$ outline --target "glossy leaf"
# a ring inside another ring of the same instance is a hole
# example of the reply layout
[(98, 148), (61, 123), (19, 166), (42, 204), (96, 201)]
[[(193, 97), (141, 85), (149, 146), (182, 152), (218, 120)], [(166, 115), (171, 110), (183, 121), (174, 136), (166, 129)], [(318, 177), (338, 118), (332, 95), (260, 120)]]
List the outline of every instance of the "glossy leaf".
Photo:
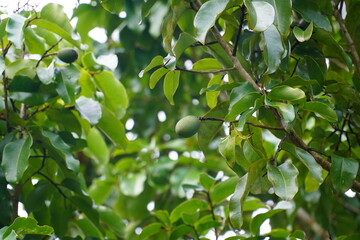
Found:
[(299, 42), (302, 42), (307, 41), (311, 38), (313, 30), (313, 23), (311, 22), (305, 30), (300, 29), (299, 27), (295, 26), (293, 30), (294, 35)]
[(192, 36), (189, 34), (185, 32), (184, 32), (180, 34), (180, 36), (175, 45), (173, 51), (177, 59), (181, 58), (180, 57), (183, 53), (190, 45), (195, 43), (196, 41), (196, 39)]
[(147, 67), (144, 69), (139, 73), (139, 77), (142, 78), (144, 74), (153, 68), (157, 66), (163, 65), (163, 60), (165, 59), (161, 56), (158, 56), (154, 57)]
[(313, 112), (318, 114), (323, 118), (330, 122), (337, 122), (338, 120), (338, 118), (334, 110), (330, 108), (327, 104), (320, 102), (307, 102), (303, 105), (302, 109), (304, 110)]
[(293, 88), (288, 86), (282, 85), (281, 86), (277, 86), (271, 89), (267, 96), (271, 99), (277, 101), (295, 101), (306, 97), (304, 92), (301, 89), (297, 88)]
[(162, 67), (158, 69), (152, 73), (150, 77), (149, 86), (151, 89), (155, 88), (156, 85), (161, 78), (171, 70)]
[(55, 74), (54, 64), (50, 64), (47, 68), (45, 67), (37, 67), (36, 70), (37, 75), (39, 79), (43, 84), (48, 85), (54, 82), (54, 78)]
[(197, 31), (196, 39), (203, 44), (205, 43), (206, 36), (211, 27), (213, 27), (217, 18), (224, 10), (229, 1), (227, 0), (214, 0), (206, 2), (202, 5), (196, 14), (194, 20), (194, 25)]
[(105, 105), (116, 114), (119, 114), (123, 112), (128, 106), (129, 102), (126, 90), (122, 83), (118, 80), (112, 72), (108, 71), (102, 71), (101, 73), (94, 75), (94, 78), (97, 85), (101, 90), (104, 94), (105, 98)]
[(218, 60), (213, 58), (204, 58), (194, 63), (192, 69), (194, 71), (211, 71), (218, 70), (222, 69), (222, 67)]
[(355, 180), (359, 167), (359, 162), (352, 158), (347, 157), (343, 157), (333, 154), (331, 157), (332, 163), (330, 171), (330, 175), (334, 188), (338, 191), (343, 192), (349, 189), (352, 185), (354, 180)]
[(95, 157), (95, 158), (99, 163), (104, 164), (108, 163), (109, 159), (109, 150), (101, 134), (97, 129), (93, 127), (88, 133), (86, 140), (87, 142), (88, 148)]
[(298, 192), (297, 177), (299, 173), (296, 167), (290, 162), (286, 162), (278, 166), (274, 166), (270, 164), (267, 165), (268, 173), (268, 177), (271, 183), (273, 184), (275, 192), (276, 195), (285, 200), (292, 200), (295, 195)]
[(270, 3), (273, 7), (275, 11), (275, 15), (274, 24), (277, 28), (282, 36), (285, 37), (289, 35), (290, 31), (290, 26), (292, 22), (292, 4), (291, 0), (275, 1), (277, 0), (265, 0), (266, 2)]
[(6, 30), (9, 40), (13, 42), (14, 46), (19, 49), (21, 50), (24, 39), (24, 34), (23, 29), (26, 19), (26, 18), (20, 15), (12, 15), (9, 19), (7, 23)]
[(2, 161), (1, 165), (5, 174), (6, 180), (11, 183), (19, 183), (24, 173), (27, 168), (29, 163), (30, 149), (32, 145), (33, 141), (31, 136), (21, 139), (16, 140), (5, 145), (2, 156)]
[(262, 32), (272, 25), (275, 19), (275, 11), (273, 6), (267, 2), (263, 1), (253, 1), (245, 0), (246, 5), (249, 10), (249, 25), (250, 29), (251, 29), (258, 32)]
[(105, 107), (102, 107), (102, 116), (98, 124), (97, 125), (112, 141), (116, 145), (121, 148), (126, 148), (127, 144), (128, 144), (128, 140), (125, 135), (125, 128), (122, 122), (110, 111)]
[(125, 3), (125, 0), (101, 0), (100, 2), (103, 7), (103, 8), (112, 13), (119, 14), (122, 10)]
[(150, 224), (143, 229), (139, 237), (139, 239), (148, 239), (155, 234), (161, 231), (163, 226), (159, 223), (154, 223)]
[(46, 225), (40, 226), (39, 226), (37, 221), (35, 219), (31, 218), (17, 217), (14, 221), (8, 228), (6, 231), (5, 235), (9, 234), (12, 230), (16, 232), (16, 234), (26, 234), (45, 235), (49, 235), (53, 233), (54, 229), (51, 227)]
[(164, 93), (171, 105), (173, 105), (175, 104), (173, 98), (174, 95), (177, 89), (179, 84), (180, 72), (181, 71), (170, 71), (165, 75), (163, 89), (164, 87)]
[(237, 184), (239, 180), (239, 178), (237, 177), (232, 177), (224, 181), (217, 183), (210, 191), (210, 196), (213, 203), (216, 204), (220, 203), (233, 193)]
[(77, 99), (76, 100), (75, 105), (76, 109), (80, 112), (81, 117), (89, 121), (90, 124), (94, 125), (98, 123), (102, 115), (101, 107), (99, 102), (93, 100), (93, 99), (82, 96), (81, 96)]
[(267, 73), (272, 73), (276, 71), (280, 65), (282, 57), (284, 52), (284, 48), (281, 37), (280, 33), (274, 25), (270, 25), (263, 33), (264, 34), (264, 38), (266, 45), (264, 53), (265, 61), (268, 67)]
[[(217, 107), (216, 106), (218, 101), (217, 100), (218, 97), (220, 93), (219, 91), (212, 91), (210, 92), (206, 92), (206, 97), (207, 105), (211, 108)], [(216, 75), (209, 81), (208, 86), (209, 87), (210, 87), (215, 84), (216, 84), (220, 85), (222, 82), (222, 76), (220, 75)]]
[(55, 70), (56, 82), (56, 90), (61, 97), (64, 101), (65, 103), (69, 104), (73, 104), (75, 103), (75, 99), (76, 89), (79, 77), (80, 77), (80, 73), (78, 69), (73, 65), (68, 65), (66, 66)]
[(322, 183), (323, 182), (322, 173), (322, 167), (319, 165), (311, 154), (300, 148), (296, 147), (291, 144), (282, 141), (281, 148), (284, 150), (290, 153), (295, 157), (301, 161), (308, 169), (310, 172), (312, 176), (318, 183)]
[(187, 200), (180, 204), (176, 206), (173, 210), (170, 215), (170, 219), (172, 223), (176, 222), (177, 220), (181, 218), (183, 213), (191, 214), (195, 213), (198, 211), (207, 210), (209, 207), (206, 202), (203, 201), (199, 199), (193, 198), (194, 199)]

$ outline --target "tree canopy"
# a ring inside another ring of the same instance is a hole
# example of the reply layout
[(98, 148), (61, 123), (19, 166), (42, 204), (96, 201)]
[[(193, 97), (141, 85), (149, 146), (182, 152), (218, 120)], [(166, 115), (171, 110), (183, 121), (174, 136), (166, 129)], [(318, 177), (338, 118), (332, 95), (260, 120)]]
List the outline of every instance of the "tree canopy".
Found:
[[(38, 11), (28, 5), (21, 6), (12, 14), (0, 16), (0, 96), (0, 238), (8, 240), (25, 239), (323, 239), (360, 239), (360, 179), (359, 170), (360, 146), (360, 0), (255, 0), (146, 0), (93, 0), (88, 4), (79, 4), (70, 20), (61, 5), (50, 3)], [(103, 30), (107, 35), (104, 43), (94, 40), (88, 33), (94, 29)]]

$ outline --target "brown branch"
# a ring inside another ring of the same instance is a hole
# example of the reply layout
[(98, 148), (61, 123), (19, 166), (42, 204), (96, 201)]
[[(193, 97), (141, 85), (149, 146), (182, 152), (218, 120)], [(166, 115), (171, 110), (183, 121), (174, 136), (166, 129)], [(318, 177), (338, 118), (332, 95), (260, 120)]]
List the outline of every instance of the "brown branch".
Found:
[(38, 67), (41, 61), (45, 58), (52, 55), (56, 55), (58, 53), (52, 53), (48, 54), (49, 50), (50, 51), (62, 41), (62, 39), (61, 37), (58, 41), (51, 46), (49, 47), (51, 48), (47, 49), (38, 61), (35, 67)]
[(337, 8), (337, 6), (335, 0), (330, 0), (334, 10), (334, 15), (340, 26), (340, 27), (349, 46), (351, 57), (352, 55), (353, 60), (356, 70), (359, 79), (360, 81), (360, 59), (359, 55), (355, 46), (355, 44), (346, 26), (344, 19), (342, 18), (341, 14)]
[(322, 228), (322, 226), (317, 223), (303, 208), (299, 208), (297, 211), (296, 215), (298, 219), (302, 222), (304, 222), (306, 226), (310, 227), (314, 233), (320, 236), (321, 236), (322, 239), (326, 239), (327, 240), (331, 238), (329, 238), (329, 234), (326, 230)]

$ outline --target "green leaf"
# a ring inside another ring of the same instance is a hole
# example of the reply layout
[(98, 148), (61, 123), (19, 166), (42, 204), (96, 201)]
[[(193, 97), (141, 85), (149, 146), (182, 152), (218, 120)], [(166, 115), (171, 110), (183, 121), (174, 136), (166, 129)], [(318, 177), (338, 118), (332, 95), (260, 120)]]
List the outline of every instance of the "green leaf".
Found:
[(266, 30), (270, 26), (272, 25), (275, 19), (275, 11), (273, 6), (267, 2), (263, 1), (255, 1), (245, 0), (245, 4), (248, 9), (249, 15), (249, 28), (253, 30), (258, 32), (262, 32)]
[(54, 65), (52, 62), (47, 68), (45, 67), (37, 67), (36, 70), (37, 75), (39, 79), (43, 84), (48, 85), (54, 82)]
[(234, 194), (230, 200), (229, 207), (229, 215), (232, 225), (238, 229), (240, 229), (243, 224), (243, 206), (245, 199), (248, 195), (249, 191), (256, 180), (261, 174), (262, 171), (266, 164), (266, 161), (260, 160), (253, 163), (250, 167), (247, 173), (241, 178), (236, 186)]
[(284, 209), (272, 209), (274, 210), (269, 210), (268, 212), (256, 215), (251, 221), (251, 223), (250, 227), (251, 231), (254, 235), (258, 235), (259, 233), (260, 227), (263, 222), (267, 219), (279, 213), (284, 211)]
[(144, 184), (147, 178), (146, 175), (145, 171), (141, 171), (136, 173), (131, 172), (125, 175), (120, 177), (120, 188), (123, 194), (127, 196), (131, 196), (135, 197), (141, 194), (144, 190)]
[(194, 198), (185, 201), (176, 206), (173, 210), (170, 215), (170, 219), (173, 224), (175, 222), (183, 216), (181, 215), (185, 213), (190, 214), (195, 213), (198, 211), (200, 211), (208, 209), (209, 207), (207, 203), (199, 199)]
[(151, 74), (149, 82), (149, 85), (151, 89), (155, 88), (155, 87), (158, 82), (164, 75), (170, 71), (169, 69), (161, 67), (161, 68), (158, 69)]
[(125, 3), (125, 0), (100, 0), (100, 2), (103, 8), (111, 13), (115, 14), (119, 14), (122, 10)]
[(247, 120), (251, 117), (253, 113), (259, 109), (260, 107), (264, 105), (264, 95), (259, 98), (256, 98), (254, 104), (255, 105), (251, 108), (242, 113), (238, 121), (237, 129), (240, 131), (242, 131), (245, 124)]
[(268, 67), (267, 73), (269, 74), (273, 73), (277, 70), (281, 63), (281, 59), (283, 58), (284, 48), (281, 36), (279, 32), (275, 26), (274, 25), (270, 25), (263, 33), (265, 44), (264, 58), (265, 62)]
[(267, 165), (268, 173), (268, 177), (271, 183), (273, 184), (275, 192), (276, 195), (285, 200), (292, 200), (295, 195), (298, 192), (297, 177), (299, 173), (297, 169), (292, 163), (287, 161), (282, 164), (278, 166), (274, 166), (270, 164)]
[(105, 96), (105, 105), (117, 115), (122, 114), (124, 110), (128, 107), (129, 103), (128, 96), (125, 88), (122, 83), (118, 80), (112, 72), (108, 71), (102, 71), (101, 73), (94, 75), (95, 81), (98, 86), (104, 94)]
[(307, 102), (303, 105), (302, 109), (304, 110), (313, 112), (320, 115), (323, 118), (330, 122), (337, 122), (338, 120), (338, 118), (334, 110), (330, 108), (327, 104), (320, 102)]
[(185, 32), (184, 32), (180, 34), (180, 36), (175, 45), (173, 51), (177, 59), (181, 58), (180, 57), (183, 53), (189, 46), (197, 41), (194, 37), (189, 34)]
[[(206, 98), (207, 104), (211, 109), (215, 107), (216, 107), (218, 101), (217, 100), (218, 97), (220, 93), (220, 91), (207, 91), (206, 94)], [(209, 87), (210, 87), (214, 85), (220, 85), (222, 82), (222, 76), (220, 75), (216, 75), (209, 81), (208, 86)]]
[(103, 131), (105, 135), (107, 135), (114, 144), (121, 148), (126, 148), (128, 141), (125, 134), (125, 128), (122, 122), (110, 111), (105, 107), (102, 107), (102, 116), (97, 126), (98, 127)]
[(309, 22), (313, 22), (316, 26), (322, 28), (327, 31), (331, 33), (332, 29), (329, 19), (326, 16), (322, 15), (322, 14), (317, 3), (311, 0), (296, 0), (294, 1), (293, 2), (293, 9), (300, 13), (303, 18), (307, 21)]
[(309, 170), (314, 179), (319, 183), (323, 182), (322, 172), (322, 168), (316, 161), (312, 155), (304, 150), (293, 145), (289, 143), (287, 143), (283, 141), (281, 144), (281, 149), (282, 149), (288, 152), (301, 161)]
[(294, 88), (284, 85), (280, 85), (282, 86), (277, 86), (271, 89), (267, 96), (271, 99), (277, 101), (296, 101), (298, 100), (306, 97), (305, 93), (300, 89), (298, 88)]
[(21, 234), (26, 234), (45, 235), (49, 235), (53, 233), (54, 231), (55, 230), (51, 227), (46, 225), (42, 226), (40, 226), (36, 223), (38, 223), (35, 219), (31, 218), (29, 218), (19, 217), (15, 219), (13, 223), (9, 226), (4, 235), (9, 235), (12, 230), (16, 232), (16, 234), (20, 235)]
[(330, 175), (334, 188), (338, 191), (343, 192), (349, 189), (352, 185), (356, 177), (359, 167), (359, 162), (356, 160), (352, 158), (348, 157), (347, 158), (332, 154), (331, 158), (332, 162), (331, 168), (330, 171)]
[(163, 226), (161, 223), (154, 223), (150, 224), (143, 229), (139, 237), (140, 240), (147, 239), (149, 239), (152, 235), (156, 234), (162, 230)]
[(204, 188), (205, 190), (209, 191), (215, 183), (217, 181), (214, 178), (205, 173), (201, 173), (200, 176), (200, 180), (199, 178), (200, 183)]
[(153, 68), (157, 66), (159, 66), (163, 65), (163, 60), (165, 59), (161, 56), (158, 56), (154, 57), (148, 66), (139, 73), (139, 77), (142, 78), (144, 74)]
[(107, 164), (109, 161), (109, 157), (110, 155), (109, 150), (100, 132), (94, 127), (88, 132), (86, 139), (88, 147), (90, 151), (95, 157), (98, 162), (102, 164)]
[(35, 25), (41, 28), (45, 29), (58, 35), (66, 40), (78, 48), (80, 48), (80, 42), (77, 40), (73, 39), (71, 33), (70, 33), (65, 30), (60, 26), (53, 22), (49, 20), (41, 19), (36, 19), (32, 21), (31, 20), (30, 25)]
[(194, 25), (197, 31), (196, 39), (203, 44), (205, 43), (206, 35), (210, 28), (214, 26), (215, 22), (218, 17), (224, 10), (229, 1), (230, 0), (213, 0), (207, 2), (202, 5), (196, 14), (194, 20)]
[(290, 0), (284, 0), (280, 1), (272, 0), (264, 0), (269, 3), (273, 6), (273, 7), (275, 11), (275, 15), (274, 24), (277, 28), (283, 37), (287, 37), (289, 35), (290, 31), (290, 26), (292, 22), (292, 1)]
[(173, 105), (175, 104), (173, 98), (174, 95), (178, 87), (179, 83), (180, 71), (171, 71), (167, 73), (164, 79), (164, 83), (163, 87), (164, 89), (164, 93), (171, 105)]
[(2, 74), (2, 73), (5, 69), (5, 61), (3, 57), (4, 56), (0, 56), (0, 74)]
[(307, 28), (303, 31), (303, 30), (296, 26), (294, 27), (293, 31), (294, 35), (299, 42), (303, 42), (309, 40), (311, 38), (313, 30), (313, 23), (311, 22)]
[(23, 29), (26, 19), (26, 18), (18, 14), (13, 14), (15, 15), (11, 15), (8, 21), (6, 26), (6, 30), (8, 37), (8, 38), (14, 45), (17, 49), (21, 49), (23, 44), (24, 38), (24, 33)]
[(99, 213), (100, 220), (102, 224), (106, 224), (110, 229), (113, 232), (119, 237), (121, 238), (124, 237), (125, 231), (126, 226), (121, 217), (113, 211), (113, 209), (101, 206), (97, 210)]
[(218, 70), (222, 69), (222, 67), (218, 60), (214, 58), (204, 58), (194, 63), (192, 69), (194, 71), (205, 71), (203, 72), (209, 71)]
[(30, 149), (32, 145), (33, 141), (31, 136), (21, 139), (16, 140), (5, 145), (2, 156), (2, 161), (1, 165), (5, 174), (6, 180), (11, 183), (19, 183), (24, 173), (27, 168), (29, 163), (28, 164), (30, 153)]
[(272, 102), (268, 101), (265, 97), (265, 104), (269, 106), (271, 106), (279, 110), (285, 122), (286, 123), (288, 124), (294, 121), (295, 119), (295, 110), (292, 104), (288, 104), (280, 102)]
[(88, 120), (90, 124), (94, 125), (98, 123), (102, 115), (102, 113), (100, 103), (90, 98), (84, 97), (85, 96), (80, 96), (76, 101), (75, 106), (78, 111), (79, 111), (82, 118)]
[(71, 105), (75, 103), (75, 94), (78, 82), (78, 80), (80, 76), (80, 71), (73, 65), (71, 64), (61, 68), (57, 68), (55, 71), (56, 81), (56, 90), (66, 104), (70, 104)]
[(225, 180), (218, 183), (212, 188), (210, 190), (210, 197), (213, 203), (216, 204), (220, 203), (233, 193), (234, 193), (235, 188), (239, 180), (239, 178), (237, 177), (230, 177), (230, 178)]
[(42, 55), (47, 49), (46, 50), (46, 46), (44, 43), (44, 39), (36, 34), (36, 32), (31, 28), (26, 28), (24, 29), (25, 45), (26, 47), (28, 52), (32, 54), (38, 54)]

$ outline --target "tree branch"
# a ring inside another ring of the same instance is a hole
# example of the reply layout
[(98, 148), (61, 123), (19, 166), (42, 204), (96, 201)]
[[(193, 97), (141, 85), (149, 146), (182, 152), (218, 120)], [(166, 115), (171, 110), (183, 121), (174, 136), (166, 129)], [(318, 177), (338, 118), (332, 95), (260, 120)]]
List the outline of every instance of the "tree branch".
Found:
[(178, 67), (176, 67), (175, 70), (179, 70), (180, 71), (193, 73), (202, 74), (208, 74), (212, 73), (213, 74), (225, 72), (235, 70), (235, 67), (222, 69), (218, 70), (210, 71), (198, 71), (190, 70)]
[(335, 0), (330, 0), (334, 10), (334, 15), (339, 24), (341, 29), (348, 44), (349, 45), (350, 53), (352, 57), (356, 70), (359, 79), (360, 81), (360, 59), (359, 55), (355, 46), (355, 44), (346, 26), (345, 22), (340, 13), (337, 7)]

